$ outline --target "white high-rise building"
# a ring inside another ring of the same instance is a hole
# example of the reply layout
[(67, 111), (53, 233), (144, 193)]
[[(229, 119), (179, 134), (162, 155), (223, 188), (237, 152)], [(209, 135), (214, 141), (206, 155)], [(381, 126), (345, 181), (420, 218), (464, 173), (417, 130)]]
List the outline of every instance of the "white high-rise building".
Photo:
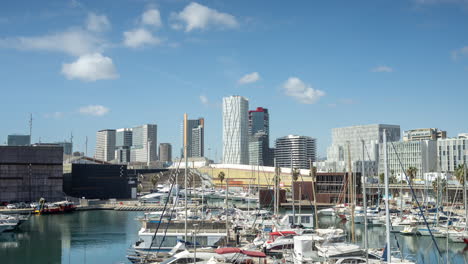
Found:
[(248, 119), (248, 99), (241, 96), (232, 96), (223, 98), (223, 163), (228, 164), (249, 164), (249, 142)]
[(106, 161), (111, 161), (115, 159), (116, 137), (116, 130), (112, 129), (108, 129), (104, 130), (101, 130), (97, 132), (96, 137), (96, 144), (95, 155), (94, 157), (99, 160)]
[(140, 162), (149, 163), (157, 160), (157, 124), (147, 124), (142, 126), (134, 127), (132, 130), (133, 134), (132, 138), (131, 155), (131, 162)]
[[(409, 167), (413, 167), (417, 168), (416, 177), (422, 180), (424, 173), (435, 172), (437, 169), (437, 141), (433, 140), (420, 140), (418, 141), (388, 142), (387, 146), (387, 161), (388, 171), (390, 172), (390, 176), (395, 176), (399, 180), (406, 180), (405, 174), (404, 174)], [(384, 172), (384, 162), (383, 155), (380, 155), (379, 170), (379, 174)]]
[(350, 158), (353, 171), (361, 171), (362, 168), (355, 168), (356, 161), (362, 161), (362, 141), (364, 141), (365, 149), (365, 160), (374, 162), (364, 163), (374, 167), (370, 168), (365, 168), (366, 171), (376, 175), (378, 171), (377, 164), (379, 160), (379, 144), (383, 143), (383, 133), (385, 129), (387, 132), (387, 142), (400, 141), (400, 125), (371, 124), (373, 125), (365, 125), (337, 128), (332, 129), (332, 145), (327, 150), (327, 162), (331, 162), (338, 165), (337, 171), (347, 171), (348, 157), (348, 145), (349, 147)]
[(453, 138), (441, 139), (437, 140), (437, 144), (439, 160), (439, 167), (441, 172), (448, 172), (453, 173), (458, 166), (468, 162), (468, 138), (462, 137), (457, 138)]
[(280, 167), (291, 167), (303, 169), (309, 169), (312, 162), (316, 162), (316, 140), (317, 139), (305, 136), (290, 135), (276, 139), (275, 144), (275, 151), (276, 165)]

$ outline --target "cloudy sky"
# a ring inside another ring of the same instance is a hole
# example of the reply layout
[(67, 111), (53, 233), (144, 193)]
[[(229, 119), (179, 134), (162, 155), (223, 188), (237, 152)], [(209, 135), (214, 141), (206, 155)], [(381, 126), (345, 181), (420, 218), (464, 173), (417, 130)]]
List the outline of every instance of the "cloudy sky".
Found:
[(331, 128), (351, 125), (375, 123), (399, 124), (402, 128), (437, 127), (448, 131), (449, 136), (468, 131), (466, 103), (468, 96), (468, 0), (338, 1), (226, 1), (216, 0), (195, 2), (180, 0), (151, 1), (135, 0), (70, 1), (60, 0), (50, 1), (20, 0), (2, 3), (0, 10), (0, 81), (1, 93), (0, 114), (0, 142), (4, 143), (9, 133), (28, 133), (28, 115), (33, 114), (33, 142), (52, 142), (68, 139), (73, 132), (76, 150), (84, 151), (85, 137), (89, 139), (88, 154), (93, 155), (96, 130), (108, 128), (131, 127), (146, 123), (158, 123), (158, 142), (171, 142), (176, 150), (180, 148), (180, 124), (185, 111), (193, 118), (206, 117), (206, 152), (212, 158), (222, 158), (222, 128), (221, 101), (223, 96), (242, 95), (249, 98), (251, 109), (260, 106), (270, 109), (272, 139), (290, 134), (297, 134), (317, 137), (320, 156), (324, 156), (331, 139)]

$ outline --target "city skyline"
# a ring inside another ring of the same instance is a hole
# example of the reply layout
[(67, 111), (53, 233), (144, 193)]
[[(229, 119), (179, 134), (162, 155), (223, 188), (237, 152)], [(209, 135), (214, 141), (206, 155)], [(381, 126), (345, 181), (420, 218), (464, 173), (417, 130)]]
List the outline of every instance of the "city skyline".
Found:
[[(324, 157), (331, 143), (331, 128), (371, 124), (398, 124), (402, 131), (416, 128), (435, 127), (448, 131), (448, 138), (467, 131), (468, 127), (459, 121), (464, 112), (455, 111), (468, 94), (466, 75), (468, 35), (461, 25), (467, 22), (465, 3), (456, 1), (409, 1), (394, 3), (366, 1), (358, 3), (340, 3), (333, 1), (322, 3), (298, 2), (290, 6), (269, 2), (269, 13), (260, 10), (266, 2), (237, 1), (233, 2), (202, 1), (152, 2), (135, 4), (129, 1), (114, 3), (116, 9), (108, 9), (108, 2), (90, 3), (75, 1), (40, 3), (25, 0), (23, 5), (5, 4), (0, 12), (0, 53), (3, 59), (0, 74), (9, 97), (22, 100), (7, 100), (0, 106), (2, 126), (0, 130), (1, 143), (6, 143), (8, 134), (29, 134), (29, 113), (33, 114), (32, 142), (54, 142), (68, 139), (73, 131), (74, 150), (85, 152), (85, 138), (88, 137), (88, 157), (93, 155), (96, 131), (107, 128), (130, 127), (147, 123), (158, 123), (158, 138), (173, 145), (173, 149), (181, 149), (179, 131), (181, 117), (185, 112), (192, 116), (203, 116), (207, 123), (205, 131), (205, 154), (220, 161), (222, 154), (222, 97), (237, 94), (247, 97), (251, 106), (261, 106), (269, 109), (271, 115), (270, 130), (270, 146), (275, 138), (295, 134), (316, 137), (319, 157)], [(211, 14), (222, 14), (223, 20), (214, 21), (208, 17), (206, 21), (198, 24), (179, 14), (199, 8)], [(96, 77), (78, 70), (90, 62), (104, 67), (104, 72)], [(65, 41), (80, 42), (84, 45), (69, 45), (66, 49), (59, 45)], [(157, 10), (160, 18), (148, 16), (149, 10)]]

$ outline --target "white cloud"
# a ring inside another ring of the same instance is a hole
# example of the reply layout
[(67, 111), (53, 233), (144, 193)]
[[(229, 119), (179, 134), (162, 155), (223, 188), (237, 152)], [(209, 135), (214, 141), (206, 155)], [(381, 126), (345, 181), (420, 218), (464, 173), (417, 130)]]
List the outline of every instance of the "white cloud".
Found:
[(86, 31), (78, 29), (70, 29), (70, 30), (42, 36), (28, 37), (17, 37), (0, 39), (0, 47), (17, 49), (22, 50), (38, 50), (59, 52), (63, 52), (71, 55), (78, 56), (93, 52), (101, 51), (104, 46), (104, 41), (92, 34)]
[(99, 53), (93, 53), (80, 56), (76, 61), (71, 63), (62, 65), (62, 73), (69, 79), (77, 79), (83, 81), (92, 81), (118, 78), (118, 75), (114, 66), (112, 59), (104, 56)]
[(63, 117), (64, 117), (64, 113), (63, 112), (55, 111), (57, 112), (48, 113), (44, 114), (44, 117), (47, 118), (59, 119)]
[(149, 9), (142, 14), (141, 23), (144, 25), (151, 25), (157, 27), (161, 27), (162, 25), (162, 23), (161, 18), (159, 10), (155, 9)]
[(161, 39), (160, 39), (156, 37), (149, 31), (145, 29), (141, 28), (130, 31), (123, 32), (124, 36), (124, 44), (129, 47), (134, 48), (140, 47), (146, 45), (156, 45), (162, 43)]
[(381, 65), (376, 67), (370, 70), (373, 72), (384, 72), (388, 73), (393, 72), (393, 68), (389, 67), (390, 66)]
[(252, 73), (244, 75), (242, 78), (241, 77), (238, 81), (239, 84), (247, 84), (257, 82), (259, 79), (260, 81), (260, 76), (257, 71)]
[(468, 55), (468, 46), (464, 46), (466, 47), (463, 47), (459, 49), (452, 51), (452, 57), (455, 61), (456, 60), (463, 56)]
[(468, 3), (468, 0), (414, 0), (417, 4), (424, 5), (441, 4), (464, 4)]
[(207, 97), (203, 95), (200, 95), (199, 98), (202, 104), (207, 105), (208, 105), (209, 101)]
[(101, 116), (105, 115), (109, 112), (109, 108), (106, 107), (101, 105), (87, 105), (89, 106), (84, 106), (80, 108), (79, 107), (79, 112), (84, 115)]
[(174, 13), (171, 17), (175, 20), (179, 22), (172, 25), (172, 28), (177, 29), (181, 29), (183, 26), (180, 24), (185, 24), (185, 31), (189, 32), (195, 29), (200, 29), (202, 30), (210, 26), (217, 26), (229, 28), (235, 28), (239, 26), (239, 24), (234, 16), (229, 14), (220, 12), (214, 9), (209, 8), (195, 2), (192, 2), (184, 8), (180, 13)]
[(111, 25), (108, 19), (105, 15), (98, 15), (94, 13), (90, 12), (92, 13), (89, 13), (86, 21), (86, 26), (89, 31), (97, 32), (101, 32), (109, 30), (111, 27)]
[(283, 84), (283, 88), (286, 95), (294, 98), (298, 101), (303, 104), (313, 104), (317, 102), (320, 98), (326, 94), (323, 91), (314, 89), (309, 85), (305, 83), (297, 77), (291, 77)]

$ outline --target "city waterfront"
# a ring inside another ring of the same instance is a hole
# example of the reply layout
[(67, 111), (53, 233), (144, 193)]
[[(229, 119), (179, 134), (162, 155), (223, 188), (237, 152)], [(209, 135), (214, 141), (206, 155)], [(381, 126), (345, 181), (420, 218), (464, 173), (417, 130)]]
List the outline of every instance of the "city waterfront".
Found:
[[(34, 216), (17, 231), (0, 234), (0, 249), (1, 263), (130, 263), (126, 258), (127, 249), (137, 240), (137, 233), (140, 227), (139, 223), (134, 218), (144, 212), (132, 212), (108, 210), (100, 210), (98, 211), (84, 211), (60, 215), (48, 215)], [(397, 247), (396, 242), (397, 239), (404, 256), (410, 257), (417, 263), (437, 263), (437, 253), (430, 237), (418, 236), (405, 236), (398, 234), (392, 234), (393, 249)], [(448, 263), (468, 263), (468, 249), (462, 244), (449, 243), (447, 248), (446, 240), (441, 238), (436, 239), (445, 261), (448, 251)], [(369, 227), (369, 246), (375, 248), (383, 248), (385, 241), (385, 226)], [(333, 227), (342, 228), (348, 231), (348, 239), (350, 239), (350, 227), (348, 223), (339, 221), (334, 217), (319, 217), (320, 228)], [(364, 232), (363, 225), (356, 225), (356, 237), (357, 243), (362, 245)], [(302, 209), (303, 214), (311, 211), (308, 209)]]

